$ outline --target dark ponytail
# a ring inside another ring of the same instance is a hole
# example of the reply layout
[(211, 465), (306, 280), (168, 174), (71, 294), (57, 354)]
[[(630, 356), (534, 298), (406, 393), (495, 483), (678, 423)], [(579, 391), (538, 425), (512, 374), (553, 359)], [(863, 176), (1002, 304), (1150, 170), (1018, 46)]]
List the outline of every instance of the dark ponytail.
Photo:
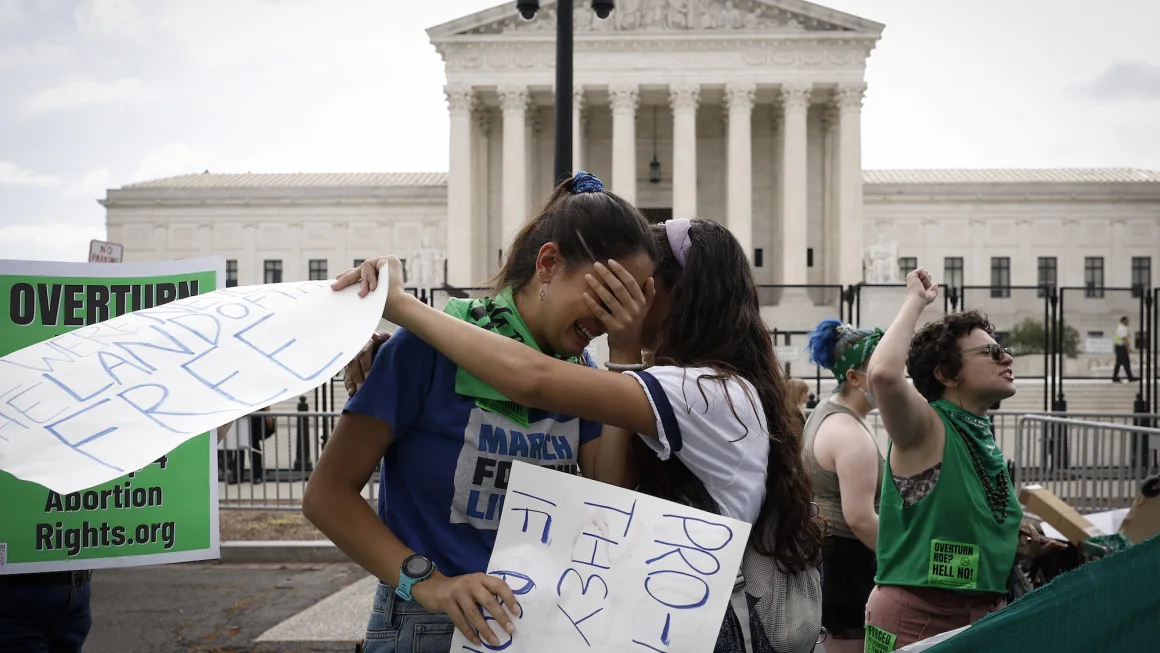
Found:
[(587, 173), (580, 172), (558, 185), (540, 212), (521, 227), (512, 240), (500, 269), (489, 282), (497, 291), (510, 286), (515, 293), (534, 278), (539, 250), (544, 244), (552, 242), (557, 245), (565, 265), (622, 258), (643, 252), (651, 259), (656, 259), (656, 248), (648, 223), (640, 211), (616, 194), (604, 191), (599, 179)]

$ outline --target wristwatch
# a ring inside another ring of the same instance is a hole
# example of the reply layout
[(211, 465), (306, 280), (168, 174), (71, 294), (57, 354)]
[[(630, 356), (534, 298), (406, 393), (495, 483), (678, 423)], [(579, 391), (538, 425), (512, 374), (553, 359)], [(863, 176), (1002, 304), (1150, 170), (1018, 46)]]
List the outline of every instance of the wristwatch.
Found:
[(411, 590), (415, 584), (428, 578), (435, 570), (436, 566), (431, 559), (421, 554), (413, 554), (405, 559), (402, 564), (400, 570), (399, 584), (395, 591), (397, 596), (406, 601), (413, 601)]

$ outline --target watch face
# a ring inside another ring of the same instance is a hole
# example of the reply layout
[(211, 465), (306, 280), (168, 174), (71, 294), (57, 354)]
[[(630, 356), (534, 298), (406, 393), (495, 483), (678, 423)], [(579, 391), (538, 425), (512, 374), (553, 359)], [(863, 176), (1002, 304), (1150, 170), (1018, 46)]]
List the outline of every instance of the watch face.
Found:
[(404, 561), (403, 568), (403, 573), (410, 578), (421, 578), (430, 573), (432, 566), (430, 560), (423, 556), (417, 554), (409, 557)]

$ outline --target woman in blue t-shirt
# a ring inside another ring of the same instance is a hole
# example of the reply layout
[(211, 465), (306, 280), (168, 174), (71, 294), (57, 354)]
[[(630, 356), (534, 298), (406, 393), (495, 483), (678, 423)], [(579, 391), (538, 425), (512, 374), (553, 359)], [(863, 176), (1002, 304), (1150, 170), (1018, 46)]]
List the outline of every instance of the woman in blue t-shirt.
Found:
[[(308, 483), (302, 512), (347, 555), (381, 580), (366, 634), (367, 653), (448, 651), (455, 626), (479, 645), (478, 631), (498, 644), (479, 611), (481, 606), (510, 632), (511, 623), (495, 596), (511, 607), (518, 604), (504, 581), (485, 574), (494, 543), (513, 459), (569, 472), (591, 470), (602, 425), (557, 412), (526, 408), (459, 366), (411, 333), (401, 328), (382, 346), (362, 387), (349, 401)], [(655, 250), (647, 221), (631, 204), (604, 190), (596, 177), (582, 172), (557, 187), (544, 209), (516, 234), (495, 283), (495, 297), (451, 301), (444, 313), (481, 331), (579, 367), (591, 365), (584, 348), (606, 329), (585, 304), (586, 275), (594, 271), (593, 262), (617, 257), (640, 285), (650, 285)], [(383, 477), (377, 516), (360, 494), (381, 458)]]
[[(802, 416), (787, 399), (785, 379), (774, 354), (745, 250), (727, 228), (708, 220), (672, 220), (656, 228), (660, 233), (655, 277), (643, 285), (627, 267), (613, 260), (593, 266), (583, 300), (609, 333), (609, 369), (618, 374), (564, 364), (438, 313), (402, 291), (398, 259), (389, 257), (367, 261), (362, 269), (341, 275), (335, 287), (361, 282), (363, 295), (377, 284), (377, 269), (392, 265), (385, 317), (427, 341), (440, 352), (521, 403), (577, 415), (605, 424), (594, 466), (596, 479), (754, 524), (742, 566), (755, 650), (808, 651), (814, 648), (821, 624), (820, 581), (821, 529), (812, 506), (810, 483), (801, 454)], [(727, 610), (714, 653), (744, 651), (739, 621)]]

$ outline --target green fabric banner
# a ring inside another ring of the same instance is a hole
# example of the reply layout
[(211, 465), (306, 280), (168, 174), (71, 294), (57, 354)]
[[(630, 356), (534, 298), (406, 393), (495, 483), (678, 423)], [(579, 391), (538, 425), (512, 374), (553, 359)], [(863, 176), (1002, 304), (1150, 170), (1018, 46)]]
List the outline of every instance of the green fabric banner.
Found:
[(1160, 535), (1124, 550), (1086, 564), (1055, 579), (1047, 585), (1027, 594), (1004, 609), (986, 617), (944, 641), (928, 648), (917, 643), (906, 649), (934, 653), (1081, 653), (1132, 651), (1154, 651), (1160, 648), (1160, 564)]

